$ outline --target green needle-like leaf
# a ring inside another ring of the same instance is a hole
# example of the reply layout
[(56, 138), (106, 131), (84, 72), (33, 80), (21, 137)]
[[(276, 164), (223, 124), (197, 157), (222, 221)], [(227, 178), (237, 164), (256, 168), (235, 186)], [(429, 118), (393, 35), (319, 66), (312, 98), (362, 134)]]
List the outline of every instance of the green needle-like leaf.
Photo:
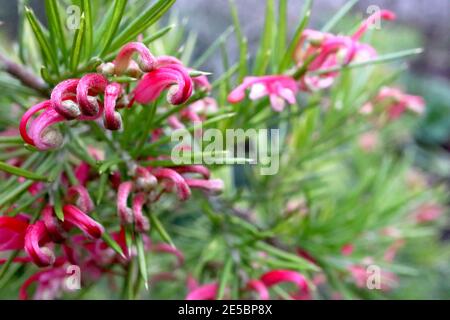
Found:
[(163, 241), (169, 244), (173, 247), (175, 248), (174, 242), (172, 240), (170, 236), (163, 226), (158, 218), (155, 214), (149, 213), (148, 216), (149, 216), (152, 227), (157, 231)]
[(105, 24), (106, 28), (102, 36), (101, 40), (103, 45), (100, 51), (100, 56), (104, 56), (107, 52), (111, 50), (110, 46), (115, 36), (118, 29), (123, 16), (124, 12), (127, 2), (126, 0), (115, 0), (113, 10), (106, 20)]
[(7, 172), (14, 175), (23, 177), (30, 180), (41, 181), (49, 181), (48, 177), (43, 176), (29, 171), (22, 168), (16, 167), (0, 161), (0, 170), (3, 171)]
[(53, 46), (53, 51), (56, 52), (61, 51), (63, 58), (64, 63), (67, 65), (68, 63), (68, 58), (67, 49), (63, 27), (60, 19), (61, 15), (59, 9), (57, 0), (45, 0), (45, 6), (50, 34), (50, 39)]
[(37, 40), (43, 55), (44, 61), (52, 66), (56, 73), (59, 74), (59, 70), (56, 53), (53, 51), (51, 46), (47, 38), (47, 32), (37, 19), (31, 8), (25, 7), (25, 14), (29, 22), (35, 36), (36, 40)]
[(345, 17), (356, 4), (359, 0), (350, 0), (342, 6), (330, 20), (328, 20), (327, 24), (322, 28), (322, 32), (328, 32), (332, 30), (334, 26), (338, 24), (341, 21), (343, 17)]
[(284, 71), (288, 68), (294, 52), (297, 45), (306, 26), (308, 25), (311, 14), (311, 9), (313, 4), (313, 0), (306, 0), (303, 10), (302, 17), (299, 24), (298, 28), (296, 30), (293, 38), (289, 45), (287, 50), (281, 62), (278, 72), (280, 73)]
[(148, 276), (147, 263), (144, 246), (142, 235), (138, 233), (137, 235), (136, 233), (136, 243), (138, 259), (140, 273), (142, 277), (146, 290), (148, 290)]
[(150, 27), (159, 20), (164, 13), (175, 3), (175, 0), (160, 0), (145, 11), (135, 19), (120, 32), (114, 39), (114, 41), (111, 46), (110, 50), (115, 50), (122, 46), (129, 41), (133, 39), (139, 34)]
[(70, 65), (72, 72), (76, 72), (77, 68), (78, 70), (78, 65), (80, 61), (81, 57), (83, 42), (85, 31), (85, 17), (84, 12), (81, 16), (80, 20), (80, 24), (75, 34), (73, 41), (71, 54)]
[(84, 53), (85, 58), (90, 58), (91, 56), (94, 38), (93, 29), (93, 19), (92, 14), (91, 1), (87, 0), (82, 0), (82, 7), (83, 13), (85, 17), (85, 24), (84, 45)]
[(258, 51), (255, 63), (254, 72), (255, 75), (262, 75), (265, 71), (270, 58), (271, 52), (272, 54), (273, 43), (276, 25), (275, 16), (274, 4), (274, 0), (267, 0), (266, 4), (267, 3), (265, 19), (265, 25), (262, 32), (261, 38), (261, 42), (260, 47)]
[(224, 267), (220, 277), (219, 286), (217, 296), (217, 300), (223, 300), (225, 293), (226, 288), (230, 278), (232, 269), (233, 262), (230, 254), (225, 261)]

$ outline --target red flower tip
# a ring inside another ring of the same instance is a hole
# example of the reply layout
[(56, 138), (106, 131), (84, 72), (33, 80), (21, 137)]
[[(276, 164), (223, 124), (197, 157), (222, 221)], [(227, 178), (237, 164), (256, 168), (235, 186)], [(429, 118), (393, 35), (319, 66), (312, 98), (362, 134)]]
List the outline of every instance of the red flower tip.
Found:
[(270, 296), (269, 297), (269, 292), (266, 286), (263, 282), (259, 280), (253, 279), (254, 280), (250, 280), (247, 284), (247, 288), (248, 290), (252, 290), (257, 292), (259, 297), (257, 298), (260, 300), (269, 300)]
[(107, 86), (105, 90), (104, 107), (105, 107), (104, 116), (103, 120), (105, 128), (112, 130), (119, 130), (122, 125), (122, 120), (121, 116), (119, 112), (115, 111), (117, 101), (119, 97), (122, 93), (122, 87), (117, 83), (112, 83)]
[(269, 287), (285, 282), (290, 282), (296, 284), (299, 289), (299, 293), (294, 296), (299, 297), (309, 293), (309, 287), (304, 276), (297, 272), (289, 270), (274, 270), (268, 272), (261, 276), (261, 280), (263, 284)]
[(24, 248), (27, 253), (36, 265), (40, 267), (44, 267), (52, 265), (55, 261), (55, 256), (53, 252), (48, 248), (42, 246), (50, 240), (46, 227), (43, 221), (37, 221), (36, 223), (29, 226), (26, 232)]
[(62, 243), (65, 239), (65, 231), (59, 222), (57, 218), (54, 213), (54, 209), (53, 207), (48, 205), (42, 210), (41, 215), (42, 220), (44, 223), (47, 230), (49, 236), (53, 242), (58, 243)]
[(190, 197), (191, 193), (190, 189), (184, 178), (178, 173), (174, 170), (165, 168), (157, 168), (152, 170), (152, 174), (158, 179), (167, 180), (170, 184), (166, 186), (170, 189), (172, 185), (176, 187), (178, 198), (182, 201), (186, 200)]
[(121, 49), (116, 58), (114, 62), (115, 68), (115, 74), (120, 75), (127, 71), (134, 53), (138, 53), (138, 60), (137, 62), (140, 68), (144, 72), (149, 72), (155, 67), (156, 61), (155, 57), (151, 53), (147, 47), (143, 44), (139, 42), (132, 42), (127, 44)]
[(135, 196), (134, 196), (132, 208), (133, 212), (135, 226), (137, 231), (140, 232), (147, 232), (150, 228), (150, 224), (147, 218), (143, 214), (142, 209), (146, 201), (146, 197), (144, 193), (139, 193)]
[(218, 288), (218, 284), (216, 283), (211, 283), (196, 288), (189, 292), (187, 296), (186, 295), (186, 300), (215, 300), (217, 295)]
[(75, 226), (81, 230), (86, 236), (96, 239), (100, 238), (104, 232), (103, 226), (94, 220), (81, 210), (77, 207), (73, 205), (68, 204), (63, 206), (64, 219), (65, 219), (64, 223), (66, 224), (66, 222), (71, 226)]
[(78, 84), (80, 80), (78, 79), (69, 79), (61, 82), (53, 89), (51, 95), (51, 99), (52, 107), (62, 116), (66, 119), (74, 119), (78, 117), (81, 113), (81, 112), (77, 104), (71, 100), (76, 93)]
[(353, 34), (352, 39), (356, 40), (360, 39), (370, 26), (374, 24), (376, 21), (381, 20), (388, 20), (388, 21), (397, 19), (395, 13), (389, 10), (381, 10), (376, 12), (370, 16), (364, 21), (362, 23), (358, 30)]
[(4, 216), (0, 216), (0, 251), (13, 250), (19, 250), (23, 248), (24, 244), (25, 234), (29, 224), (27, 220), (19, 216), (14, 217)]
[(79, 106), (83, 115), (89, 116), (93, 116), (98, 115), (99, 111), (99, 105), (95, 96), (104, 91), (108, 83), (107, 79), (102, 75), (95, 73), (84, 75), (80, 80), (76, 90), (76, 95)]
[(73, 186), (69, 188), (67, 193), (67, 197), (69, 201), (75, 203), (77, 207), (81, 209), (84, 212), (88, 213), (94, 210), (94, 204), (89, 194), (88, 190), (84, 187), (80, 185), (76, 186)]
[(122, 224), (129, 224), (133, 222), (133, 214), (131, 208), (129, 208), (127, 203), (129, 195), (130, 195), (133, 185), (130, 181), (128, 181), (120, 184), (118, 188), (117, 197), (117, 206), (118, 214), (120, 218)]
[(191, 96), (193, 88), (193, 83), (188, 73), (187, 69), (180, 65), (176, 64), (172, 64), (153, 70), (145, 75), (138, 84), (134, 91), (134, 97), (137, 103), (146, 104), (154, 101), (159, 97), (163, 90), (168, 89), (167, 98), (168, 102), (174, 105), (184, 104)]
[(183, 253), (179, 250), (173, 246), (170, 245), (166, 243), (161, 243), (152, 247), (152, 250), (156, 252), (161, 252), (168, 253), (174, 255), (177, 259), (178, 263), (178, 267), (181, 267), (179, 266), (183, 265), (185, 259)]

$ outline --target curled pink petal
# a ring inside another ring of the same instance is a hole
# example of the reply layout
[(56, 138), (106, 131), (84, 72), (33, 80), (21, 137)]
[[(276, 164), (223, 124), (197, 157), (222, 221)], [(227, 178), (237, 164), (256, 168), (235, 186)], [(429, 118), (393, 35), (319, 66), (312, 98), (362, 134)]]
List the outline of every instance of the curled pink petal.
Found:
[(309, 291), (309, 287), (304, 276), (297, 272), (289, 270), (274, 270), (268, 272), (261, 276), (261, 281), (268, 287), (269, 287), (285, 282), (290, 282), (296, 284), (299, 289), (299, 293), (295, 296), (299, 296), (303, 294), (307, 294)]
[(147, 47), (143, 43), (137, 42), (132, 42), (127, 44), (121, 49), (116, 58), (114, 62), (115, 68), (115, 74), (119, 75), (123, 74), (129, 66), (131, 60), (134, 53), (138, 53), (138, 64), (142, 71), (147, 72), (151, 71), (155, 67), (156, 61), (155, 57), (151, 53)]
[(135, 183), (136, 188), (145, 192), (149, 192), (153, 190), (157, 185), (158, 181), (157, 181), (156, 177), (151, 174), (148, 169), (142, 167), (138, 167), (136, 170), (136, 185)]
[(62, 116), (52, 108), (48, 108), (43, 112), (35, 119), (34, 119), (29, 128), (28, 133), (37, 148), (41, 150), (47, 150), (59, 147), (63, 143), (63, 138), (60, 132), (55, 128), (50, 127), (57, 123), (65, 121), (65, 118)]
[(24, 245), (25, 234), (29, 224), (27, 221), (19, 217), (0, 216), (0, 251), (13, 250), (18, 250), (23, 249)]
[(169, 126), (174, 130), (184, 129), (185, 127), (185, 125), (180, 121), (176, 115), (171, 115), (173, 116), (168, 117), (167, 121)]
[(163, 55), (156, 58), (156, 60), (155, 69), (171, 65), (176, 64), (176, 65), (180, 65), (184, 64), (180, 60), (175, 57), (171, 56)]
[(274, 110), (279, 112), (283, 110), (285, 101), (291, 103), (296, 101), (292, 99), (298, 91), (298, 87), (295, 80), (289, 76), (279, 75), (270, 75), (272, 76), (252, 77), (246, 77), (241, 85), (236, 88), (229, 94), (228, 99), (229, 103), (237, 103), (241, 101), (245, 98), (245, 93), (246, 89), (251, 88), (250, 99), (255, 100), (259, 99), (265, 96), (270, 96), (271, 103)]
[(152, 251), (159, 252), (168, 253), (174, 255), (177, 259), (178, 263), (178, 267), (180, 267), (184, 262), (184, 258), (185, 260), (183, 253), (176, 248), (166, 243), (162, 243), (152, 246)]
[(69, 79), (61, 82), (54, 88), (51, 94), (51, 99), (52, 107), (62, 116), (66, 119), (74, 119), (78, 117), (81, 113), (80, 109), (77, 103), (68, 98), (73, 98), (76, 94), (78, 84), (80, 80), (78, 79)]
[(168, 180), (176, 186), (178, 198), (183, 201), (188, 199), (190, 197), (191, 193), (190, 189), (184, 178), (178, 173), (174, 170), (165, 168), (157, 168), (152, 170), (152, 174), (158, 179)]
[(104, 125), (106, 129), (113, 130), (119, 130), (122, 125), (122, 120), (121, 116), (119, 112), (115, 111), (116, 107), (116, 102), (118, 98), (122, 93), (122, 87), (117, 83), (112, 83), (107, 86), (105, 90), (104, 107)]
[(75, 206), (68, 204), (63, 206), (64, 219), (64, 223), (69, 223), (69, 224), (78, 228), (87, 236), (92, 238), (97, 239), (101, 237), (104, 231), (103, 226), (94, 220), (85, 213)]
[(380, 10), (371, 15), (371, 16), (364, 21), (363, 22), (357, 31), (353, 34), (352, 39), (356, 40), (360, 39), (370, 26), (374, 24), (376, 21), (381, 20), (395, 20), (396, 16), (392, 11), (386, 10)]
[(76, 185), (78, 186), (72, 186), (68, 189), (67, 194), (67, 196), (68, 200), (74, 202), (76, 205), (78, 207), (84, 212), (88, 213), (94, 210), (94, 204), (89, 194), (88, 190), (84, 187), (80, 185)]
[(181, 174), (188, 174), (192, 173), (199, 174), (205, 179), (209, 179), (210, 177), (210, 173), (209, 169), (202, 165), (188, 165), (184, 166), (180, 166), (172, 168), (176, 171)]
[(218, 284), (216, 283), (211, 283), (204, 285), (200, 286), (189, 292), (187, 296), (186, 295), (186, 300), (215, 300), (217, 295), (218, 288)]
[(156, 100), (164, 90), (170, 88), (167, 97), (168, 102), (174, 105), (182, 104), (188, 100), (192, 94), (193, 86), (192, 80), (187, 71), (182, 65), (172, 64), (153, 70), (145, 75), (138, 84), (134, 91), (134, 97), (136, 102), (143, 104), (147, 104)]
[(99, 106), (97, 100), (95, 96), (104, 91), (108, 83), (107, 79), (103, 75), (96, 73), (90, 73), (92, 74), (87, 74), (80, 79), (76, 91), (76, 95), (79, 106), (82, 114), (88, 116), (93, 116), (99, 114)]
[(129, 182), (124, 182), (120, 184), (118, 188), (117, 199), (117, 206), (118, 214), (120, 218), (122, 224), (129, 224), (133, 222), (133, 214), (132, 210), (128, 206), (127, 202), (133, 186), (132, 182), (128, 181)]
[(134, 219), (135, 226), (137, 231), (140, 232), (147, 232), (150, 228), (150, 224), (147, 218), (143, 214), (142, 210), (144, 205), (146, 201), (146, 195), (143, 193), (138, 193), (138, 194), (134, 196), (133, 201), (132, 207)]
[(247, 289), (252, 290), (257, 292), (259, 297), (257, 298), (260, 300), (269, 300), (270, 296), (269, 297), (269, 292), (266, 286), (263, 282), (259, 280), (253, 279), (254, 280), (250, 280), (247, 284)]
[(49, 108), (51, 106), (51, 102), (52, 101), (49, 100), (42, 102), (29, 108), (22, 117), (20, 122), (19, 129), (21, 135), (24, 141), (29, 144), (34, 146), (35, 144), (33, 139), (28, 135), (27, 126), (29, 120), (33, 115), (42, 110)]
[(191, 188), (204, 190), (204, 191), (216, 194), (222, 192), (224, 188), (224, 184), (222, 180), (218, 179), (205, 180), (197, 179), (186, 179), (186, 184)]
[(48, 205), (42, 210), (41, 215), (42, 221), (43, 221), (47, 230), (49, 236), (53, 242), (58, 243), (62, 243), (65, 239), (65, 231), (60, 223), (54, 213), (54, 208)]
[(42, 246), (50, 240), (47, 230), (43, 221), (37, 221), (36, 223), (29, 226), (26, 232), (24, 248), (27, 253), (36, 265), (40, 267), (44, 267), (52, 265), (55, 261), (55, 256), (53, 252), (48, 248)]

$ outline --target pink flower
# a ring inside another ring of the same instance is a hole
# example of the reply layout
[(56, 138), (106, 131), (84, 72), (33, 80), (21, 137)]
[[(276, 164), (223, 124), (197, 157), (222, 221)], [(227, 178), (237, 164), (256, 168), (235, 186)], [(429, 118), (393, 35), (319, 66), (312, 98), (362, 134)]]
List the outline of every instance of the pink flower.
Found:
[(132, 182), (127, 181), (129, 182), (124, 182), (120, 184), (118, 189), (117, 196), (117, 206), (118, 214), (120, 218), (122, 224), (128, 224), (132, 223), (133, 219), (133, 213), (130, 207), (129, 208), (127, 202), (130, 194), (132, 190), (133, 186)]
[(269, 292), (266, 286), (262, 281), (253, 279), (254, 280), (250, 280), (247, 284), (247, 289), (255, 291), (258, 293), (258, 300), (269, 300), (270, 298)]
[(341, 249), (341, 254), (345, 256), (349, 256), (353, 253), (354, 249), (354, 246), (351, 244), (348, 244), (344, 245)]
[(95, 96), (99, 94), (104, 92), (107, 85), (108, 85), (108, 80), (102, 75), (93, 73), (84, 75), (79, 81), (76, 91), (76, 98), (80, 109), (82, 114), (90, 117), (98, 115), (100, 111), (99, 104)]
[(369, 27), (379, 20), (386, 20), (390, 21), (396, 19), (396, 15), (392, 11), (386, 10), (380, 10), (371, 15), (371, 16), (364, 21), (362, 23), (358, 30), (353, 34), (352, 38), (355, 40), (359, 40)]
[(82, 211), (88, 213), (94, 210), (94, 205), (92, 200), (87, 189), (84, 187), (80, 185), (76, 186), (73, 186), (68, 189), (67, 194), (67, 198), (70, 202), (74, 202), (78, 208), (79, 207)]
[(174, 170), (166, 168), (156, 168), (151, 170), (151, 173), (159, 180), (166, 180), (170, 183), (167, 187), (175, 186), (177, 192), (178, 198), (182, 201), (186, 200), (191, 196), (191, 191), (188, 185), (183, 177), (178, 173)]
[(66, 269), (63, 265), (57, 266), (44, 270), (38, 272), (34, 274), (25, 281), (20, 288), (19, 293), (19, 298), (22, 300), (28, 300), (29, 296), (27, 291), (29, 287), (35, 283), (38, 283), (33, 296), (33, 299), (38, 300), (47, 300), (59, 298), (65, 288), (65, 280), (67, 276)]
[(0, 251), (13, 250), (21, 250), (24, 246), (25, 234), (29, 224), (27, 218), (20, 216), (13, 217), (5, 216), (0, 216)]
[(420, 114), (425, 111), (425, 102), (423, 98), (419, 96), (409, 95), (397, 88), (385, 87), (380, 90), (378, 95), (374, 101), (379, 104), (385, 105), (388, 111), (389, 117), (392, 120), (398, 119), (406, 110), (410, 110), (416, 113)]
[(215, 300), (217, 295), (218, 288), (218, 284), (216, 283), (209, 283), (211, 284), (206, 284), (198, 287), (190, 291), (186, 297), (186, 300)]
[[(39, 149), (44, 150), (52, 149), (61, 145), (63, 138), (59, 131), (51, 126), (57, 123), (65, 120), (65, 118), (55, 111), (51, 106), (51, 101), (47, 100), (36, 105), (30, 108), (23, 116), (20, 123), (20, 133), (25, 142), (31, 145), (35, 146)], [(29, 128), (27, 130), (27, 125), (31, 117), (41, 110), (44, 110), (37, 118), (33, 120)]]
[(143, 72), (149, 72), (155, 68), (156, 64), (156, 60), (147, 47), (143, 43), (137, 42), (132, 42), (125, 45), (120, 51), (114, 61), (114, 70), (116, 75), (120, 75), (127, 71), (134, 53), (138, 53), (138, 59), (137, 63)]
[(121, 116), (119, 112), (115, 111), (116, 107), (116, 102), (119, 97), (122, 93), (122, 86), (116, 83), (112, 83), (107, 86), (105, 90), (104, 107), (105, 108), (104, 113), (104, 117), (103, 119), (105, 128), (112, 130), (117, 130), (121, 128), (122, 124), (122, 120)]
[(61, 243), (65, 241), (66, 237), (66, 232), (55, 215), (54, 210), (52, 206), (47, 205), (41, 212), (41, 218), (44, 223), (49, 236), (52, 241), (56, 243)]
[(77, 227), (87, 236), (96, 239), (100, 238), (104, 232), (103, 226), (94, 220), (85, 213), (75, 206), (73, 205), (67, 204), (63, 206), (64, 222)]
[(358, 144), (361, 149), (365, 152), (369, 153), (375, 151), (377, 147), (379, 142), (379, 138), (377, 132), (373, 131), (369, 132), (367, 132), (360, 135), (358, 139)]
[(142, 209), (146, 201), (146, 197), (144, 193), (138, 193), (138, 194), (134, 196), (132, 207), (133, 214), (135, 226), (137, 231), (140, 232), (145, 232), (149, 230), (150, 228), (150, 224), (147, 218), (143, 214)]
[(273, 76), (251, 77), (246, 77), (241, 85), (236, 88), (229, 94), (228, 99), (229, 103), (237, 103), (241, 101), (245, 98), (245, 90), (251, 87), (250, 98), (252, 100), (256, 100), (269, 95), (272, 107), (275, 111), (280, 112), (284, 109), (286, 101), (291, 104), (296, 104), (295, 94), (299, 91), (297, 85), (294, 79), (288, 76), (278, 75), (271, 75)]
[(170, 88), (167, 94), (167, 98), (168, 102), (174, 105), (184, 104), (191, 96), (193, 88), (193, 83), (186, 68), (177, 64), (171, 64), (166, 66), (153, 70), (146, 74), (144, 76), (138, 84), (134, 91), (134, 98), (136, 102), (143, 104), (147, 104), (156, 100), (164, 90)]
[(274, 270), (266, 273), (262, 275), (260, 279), (265, 286), (269, 287), (285, 282), (290, 282), (295, 284), (298, 288), (299, 292), (292, 297), (300, 299), (301, 298), (309, 297), (309, 287), (304, 276), (297, 272), (289, 270)]
[(36, 223), (29, 226), (26, 233), (24, 246), (25, 250), (30, 257), (36, 265), (40, 267), (44, 267), (52, 265), (55, 261), (55, 255), (50, 248), (43, 246), (50, 241), (50, 238), (46, 227), (44, 221), (37, 221)]
[(415, 215), (415, 220), (419, 223), (426, 223), (431, 222), (436, 220), (443, 214), (444, 210), (445, 209), (440, 206), (435, 204), (427, 204), (420, 206), (416, 211)]
[(185, 179), (186, 184), (191, 188), (195, 188), (200, 189), (207, 192), (216, 194), (222, 192), (224, 188), (224, 184), (222, 180), (218, 179), (207, 180), (199, 179)]
[(81, 80), (77, 79), (69, 79), (61, 82), (52, 90), (51, 97), (51, 102), (52, 106), (55, 111), (66, 119), (74, 119), (78, 117), (81, 113), (81, 111), (78, 104), (72, 100), (77, 93), (78, 82)]

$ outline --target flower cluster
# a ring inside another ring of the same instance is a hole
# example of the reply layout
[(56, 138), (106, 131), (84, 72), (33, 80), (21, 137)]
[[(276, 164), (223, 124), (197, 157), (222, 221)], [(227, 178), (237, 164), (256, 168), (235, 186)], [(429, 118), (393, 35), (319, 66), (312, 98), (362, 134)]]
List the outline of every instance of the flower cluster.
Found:
[[(107, 130), (119, 130), (122, 126), (121, 116), (117, 109), (129, 107), (135, 102), (142, 104), (147, 104), (156, 100), (164, 90), (168, 89), (167, 99), (169, 103), (176, 105), (185, 103), (192, 94), (195, 82), (201, 89), (209, 90), (211, 86), (204, 75), (192, 79), (189, 74), (189, 69), (183, 66), (180, 60), (168, 56), (154, 57), (146, 46), (138, 42), (132, 42), (122, 48), (113, 62), (103, 64), (98, 67), (99, 73), (86, 74), (79, 79), (70, 79), (62, 81), (52, 91), (50, 99), (32, 106), (23, 116), (20, 123), (20, 133), (25, 142), (42, 150), (46, 150), (59, 147), (63, 141), (61, 133), (52, 126), (58, 123), (73, 120), (83, 121), (90, 120), (96, 120), (102, 117), (104, 126)], [(108, 80), (107, 76), (120, 76), (124, 74), (140, 79), (136, 87), (131, 93), (127, 94), (123, 85)], [(40, 113), (28, 126), (29, 119)], [(135, 52), (138, 56), (136, 63), (132, 58)]]
[[(377, 19), (393, 20), (396, 16), (391, 11), (383, 10), (374, 14), (364, 21), (355, 33), (351, 36), (344, 36), (308, 29), (303, 32), (294, 54), (294, 60), (300, 69), (305, 68), (299, 76), (276, 75), (257, 77), (246, 77), (241, 85), (231, 92), (228, 97), (229, 103), (237, 103), (245, 99), (245, 90), (251, 87), (250, 100), (256, 100), (268, 95), (272, 106), (275, 111), (280, 112), (284, 109), (285, 103), (294, 104), (296, 100), (295, 95), (300, 91), (312, 91), (326, 88), (332, 85), (339, 72), (334, 70), (326, 73), (326, 70), (340, 67), (356, 61), (363, 61), (374, 58), (376, 54), (375, 49), (370, 46), (359, 41), (362, 36)], [(321, 74), (314, 74), (318, 71), (325, 71)]]

